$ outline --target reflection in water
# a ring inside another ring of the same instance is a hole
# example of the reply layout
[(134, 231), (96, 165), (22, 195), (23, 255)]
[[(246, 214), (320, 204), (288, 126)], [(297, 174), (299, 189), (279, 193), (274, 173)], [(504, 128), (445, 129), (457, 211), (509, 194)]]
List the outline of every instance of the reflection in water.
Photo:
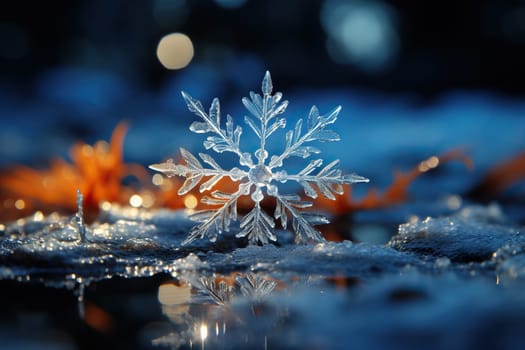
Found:
[(204, 344), (208, 336), (208, 327), (206, 323), (202, 322), (200, 326), (200, 336), (201, 340), (202, 348), (204, 348)]
[(74, 292), (77, 297), (77, 307), (78, 313), (80, 318), (83, 319), (85, 318), (85, 309), (84, 298), (85, 286), (83, 283), (79, 283), (77, 289), (76, 287)]
[(172, 323), (173, 331), (166, 335), (152, 340), (152, 345), (167, 346), (173, 349), (185, 346), (193, 347), (198, 346), (203, 349), (207, 346), (215, 348), (225, 344), (245, 346), (254, 346), (267, 348), (268, 339), (267, 334), (281, 323), (287, 313), (265, 302), (275, 290), (278, 285), (277, 281), (266, 275), (259, 275), (251, 273), (243, 274), (235, 273), (229, 276), (216, 275), (206, 276), (188, 276), (176, 282), (159, 285), (158, 299), (162, 306), (162, 310)]

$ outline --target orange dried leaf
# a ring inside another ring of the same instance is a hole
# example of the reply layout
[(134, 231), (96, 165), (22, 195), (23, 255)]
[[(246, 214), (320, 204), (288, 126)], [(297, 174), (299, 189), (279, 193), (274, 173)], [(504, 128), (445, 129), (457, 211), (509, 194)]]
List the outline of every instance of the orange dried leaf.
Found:
[(511, 187), (512, 185), (521, 180), (525, 180), (525, 152), (523, 152), (510, 159), (508, 159), (498, 164), (491, 169), (487, 173), (476, 187), (470, 192), (470, 196), (474, 197), (483, 198), (491, 197), (500, 193)]
[(339, 196), (334, 202), (323, 197), (320, 197), (315, 200), (315, 204), (326, 209), (336, 215), (341, 215), (358, 210), (364, 210), (377, 209), (390, 206), (404, 202), (408, 199), (408, 187), (420, 175), (445, 163), (456, 160), (460, 161), (469, 169), (473, 169), (473, 161), (460, 149), (456, 149), (438, 156), (433, 156), (424, 160), (412, 169), (405, 172), (395, 171), (392, 184), (382, 193), (375, 188), (370, 189), (366, 195), (360, 200), (353, 200), (351, 194), (351, 186), (344, 184), (344, 189), (348, 196)]
[[(116, 126), (109, 144), (103, 141), (99, 141), (93, 146), (80, 143), (73, 146), (70, 152), (72, 163), (67, 162), (59, 158), (52, 161), (49, 169), (37, 170), (23, 166), (16, 166), (0, 177), (0, 188), (5, 210), (2, 213), (2, 219), (11, 218), (7, 211), (14, 208), (7, 208), (5, 203), (11, 203), (10, 199), (19, 199), (24, 201), (25, 205), (24, 209), (37, 208), (48, 211), (57, 210), (72, 212), (76, 210), (76, 190), (80, 189), (84, 196), (84, 208), (88, 211), (97, 211), (100, 202), (107, 201), (125, 203), (129, 197), (129, 192), (121, 183), (123, 177), (131, 173), (144, 180), (147, 175), (145, 169), (137, 165), (124, 164), (122, 154), (123, 142), (127, 129), (127, 124), (122, 122)], [(17, 215), (24, 214), (20, 210)]]

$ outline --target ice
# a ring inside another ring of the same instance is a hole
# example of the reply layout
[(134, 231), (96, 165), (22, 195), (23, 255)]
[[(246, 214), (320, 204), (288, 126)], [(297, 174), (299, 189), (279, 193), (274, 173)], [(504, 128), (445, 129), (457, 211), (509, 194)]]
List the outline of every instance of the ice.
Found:
[(208, 256), (208, 261), (219, 271), (245, 270), (273, 272), (308, 273), (328, 275), (338, 274), (345, 275), (353, 275), (365, 277), (387, 272), (396, 272), (411, 266), (418, 266), (423, 268), (423, 262), (411, 254), (402, 253), (387, 247), (370, 245), (365, 243), (357, 244), (327, 242), (314, 245), (277, 247), (270, 245), (261, 247), (253, 246), (237, 249), (230, 253), (226, 254), (215, 253)]
[(519, 244), (517, 245), (506, 245), (497, 250), (493, 255), (493, 260), (496, 265), (496, 272), (499, 283), (507, 284), (523, 282), (525, 281), (525, 244)]
[(399, 226), (398, 234), (391, 239), (387, 245), (400, 251), (415, 253), (419, 255), (437, 258), (445, 257), (454, 262), (482, 262), (490, 260), (494, 252), (506, 245), (525, 244), (525, 229), (508, 223), (502, 215), (499, 207), (492, 205), (487, 207), (474, 206), (464, 208), (455, 215), (435, 218), (429, 217), (423, 220), (418, 219)]
[[(0, 242), (0, 258), (4, 265), (17, 270), (17, 276), (31, 276), (46, 279), (66, 279), (71, 274), (84, 279), (105, 279), (117, 275), (133, 277), (148, 276), (165, 270), (167, 262), (184, 256), (178, 249), (183, 237), (171, 228), (165, 228), (168, 223), (183, 229), (184, 222), (178, 213), (172, 213), (170, 218), (165, 211), (144, 213), (131, 216), (126, 219), (120, 217), (131, 209), (116, 208), (100, 214), (110, 222), (96, 222), (90, 225), (78, 226), (78, 214), (71, 217), (56, 215), (32, 217), (20, 219), (6, 227)], [(83, 229), (84, 239), (80, 234), (79, 226)], [(155, 221), (156, 225), (148, 222)]]
[[(450, 216), (408, 222), (400, 226), (398, 235), (385, 245), (345, 241), (300, 245), (284, 240), (280, 245), (242, 246), (233, 232), (214, 244), (203, 240), (189, 246), (181, 245), (192, 225), (186, 211), (152, 210), (106, 205), (95, 222), (85, 224), (85, 240), (79, 236), (78, 215), (69, 216), (36, 214), (6, 225), (0, 239), (0, 275), (5, 282), (11, 280), (31, 286), (42, 284), (49, 287), (70, 289), (71, 298), (78, 301), (78, 316), (87, 318), (94, 299), (101, 303), (107, 297), (111, 302), (105, 309), (112, 310), (120, 302), (128, 310), (130, 304), (149, 305), (148, 310), (162, 310), (164, 317), (154, 319), (140, 331), (146, 346), (181, 348), (195, 347), (216, 348), (347, 348), (349, 339), (357, 348), (414, 349), (420, 348), (437, 349), (487, 348), (489, 343), (502, 348), (519, 349), (525, 342), (521, 329), (525, 323), (525, 300), (522, 292), (525, 281), (525, 258), (522, 228), (509, 222), (500, 208), (494, 205), (467, 207)], [(128, 294), (140, 280), (150, 288), (158, 282), (158, 300), (149, 296), (149, 304), (138, 303)], [(99, 294), (111, 291), (107, 284), (117, 286), (115, 294), (97, 300)], [(172, 298), (160, 297), (160, 291), (165, 285)]]
[(284, 242), (280, 245), (248, 246), (238, 245), (233, 231), (220, 245), (204, 241), (190, 247), (181, 245), (192, 223), (184, 211), (148, 210), (115, 206), (103, 211), (97, 221), (85, 226), (85, 241), (80, 238), (76, 215), (71, 218), (54, 214), (48, 216), (38, 215), (19, 220), (6, 226), (0, 241), (0, 258), (3, 263), (3, 275), (7, 278), (65, 279), (72, 274), (84, 280), (104, 280), (115, 276), (140, 277), (163, 273), (177, 277), (185, 271), (203, 272), (212, 271), (223, 273), (250, 271), (285, 274), (308, 274), (353, 276), (365, 278), (411, 270), (432, 272), (458, 269), (458, 263), (480, 262), (485, 264), (473, 270), (484, 274), (495, 264), (509, 275), (517, 274), (509, 267), (510, 261), (517, 263), (522, 259), (521, 250), (525, 240), (522, 228), (502, 223), (503, 217), (491, 215), (496, 209), (468, 207), (450, 217), (432, 218), (400, 225), (398, 234), (386, 245), (345, 242), (324, 242), (313, 245), (298, 245)]
[[(316, 106), (311, 107), (303, 132), (303, 120), (299, 118), (294, 127), (285, 133), (285, 147), (281, 152), (270, 157), (267, 146), (273, 133), (286, 127), (286, 118), (277, 118), (288, 107), (288, 101), (281, 101), (281, 92), (274, 93), (270, 74), (267, 70), (261, 85), (262, 95), (250, 91), (250, 98), (243, 98), (242, 103), (253, 117), (244, 116), (245, 122), (258, 139), (260, 146), (253, 154), (255, 162), (250, 152), (243, 152), (240, 143), (243, 130), (241, 126), (235, 126), (231, 115), (226, 115), (226, 123), (221, 122), (221, 112), (219, 99), (213, 99), (208, 113), (201, 103), (183, 91), (182, 95), (189, 110), (202, 120), (193, 122), (190, 127), (191, 131), (198, 134), (210, 134), (203, 143), (204, 148), (220, 154), (226, 152), (235, 154), (242, 169), (235, 167), (228, 170), (221, 167), (218, 160), (206, 153), (199, 153), (197, 157), (184, 148), (180, 149), (184, 164), (175, 164), (172, 159), (160, 164), (153, 164), (149, 167), (168, 176), (180, 176), (187, 178), (177, 193), (182, 196), (197, 187), (200, 193), (210, 193), (202, 197), (201, 203), (215, 207), (196, 211), (190, 217), (199, 224), (192, 228), (187, 239), (183, 243), (188, 244), (197, 239), (207, 238), (214, 243), (222, 233), (230, 231), (231, 224), (239, 219), (237, 204), (240, 197), (250, 195), (254, 205), (249, 213), (240, 218), (240, 231), (235, 236), (239, 238), (246, 237), (251, 244), (263, 244), (278, 241), (274, 231), (277, 221), (285, 230), (290, 220), (297, 243), (324, 241), (323, 236), (313, 227), (330, 222), (322, 215), (302, 210), (312, 206), (312, 202), (302, 200), (300, 196), (280, 193), (283, 182), (296, 182), (302, 186), (306, 196), (315, 199), (320, 195), (332, 200), (343, 193), (343, 184), (366, 182), (370, 180), (355, 174), (342, 174), (338, 159), (324, 166), (322, 159), (311, 160), (302, 170), (295, 174), (289, 174), (283, 164), (288, 158), (295, 157), (307, 158), (321, 152), (311, 142), (332, 142), (340, 140), (339, 134), (329, 128), (336, 121), (341, 108), (337, 107), (325, 115), (321, 115)], [(230, 192), (213, 189), (218, 182), (227, 178), (236, 183), (237, 190)], [(262, 209), (261, 203), (266, 197), (272, 197), (277, 202), (272, 216)]]
[(389, 272), (397, 272), (409, 266), (426, 268), (424, 263), (413, 254), (401, 253), (389, 247), (363, 243), (353, 244), (347, 241), (343, 243), (325, 242), (314, 245), (296, 245), (289, 243), (279, 247), (273, 245), (244, 247), (235, 244), (234, 233), (220, 245), (204, 242), (191, 248), (182, 245), (185, 235), (184, 228), (191, 224), (183, 211), (152, 211), (116, 206), (102, 212), (98, 220), (84, 227), (85, 239), (80, 238), (77, 214), (70, 217), (53, 214), (46, 217), (28, 217), (6, 226), (5, 234), (0, 238), (0, 258), (6, 268), (5, 275), (13, 278), (28, 276), (45, 280), (72, 280), (68, 276), (75, 275), (73, 280), (94, 281), (108, 279), (116, 276), (131, 277), (143, 277), (165, 272), (175, 277), (186, 271), (215, 271), (219, 272), (246, 271), (301, 273), (307, 272), (328, 275), (337, 274), (366, 276)]
[[(172, 330), (152, 340), (152, 344), (177, 347), (189, 344), (217, 348), (315, 348), (347, 349), (349, 342), (357, 348), (408, 349), (426, 348), (435, 349), (491, 348), (491, 344), (497, 344), (503, 348), (516, 349), (525, 341), (520, 328), (525, 321), (524, 297), (518, 289), (503, 289), (492, 281), (485, 279), (467, 280), (451, 272), (447, 272), (436, 276), (412, 270), (401, 274), (386, 274), (380, 279), (373, 279), (342, 290), (330, 285), (329, 280), (305, 274), (302, 284), (293, 277), (275, 278), (273, 274), (262, 273), (237, 275), (236, 282), (228, 282), (228, 276), (214, 274), (202, 278), (207, 282), (192, 284), (192, 296), (201, 295), (208, 296), (209, 304), (203, 304), (202, 299), (194, 297), (177, 307), (163, 308), (172, 323)], [(264, 291), (264, 298), (252, 299), (250, 293), (243, 292), (243, 285), (250, 280), (265, 281), (271, 287)], [(202, 337), (203, 326), (206, 330), (206, 337)], [(301, 329), (300, 333), (294, 334), (293, 329)]]

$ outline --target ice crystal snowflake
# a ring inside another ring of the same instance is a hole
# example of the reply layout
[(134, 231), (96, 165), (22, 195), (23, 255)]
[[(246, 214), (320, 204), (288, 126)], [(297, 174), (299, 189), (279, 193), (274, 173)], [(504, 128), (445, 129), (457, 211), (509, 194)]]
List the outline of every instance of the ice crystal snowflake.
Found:
[[(277, 220), (285, 230), (290, 216), (296, 242), (322, 241), (323, 237), (313, 226), (330, 222), (323, 215), (302, 210), (312, 206), (312, 202), (303, 200), (297, 195), (279, 193), (279, 184), (294, 180), (303, 187), (305, 195), (315, 199), (320, 194), (329, 199), (335, 200), (335, 196), (343, 193), (343, 184), (370, 181), (366, 178), (353, 174), (342, 174), (338, 159), (321, 168), (324, 160), (320, 159), (311, 160), (299, 173), (290, 174), (282, 168), (285, 160), (293, 156), (307, 158), (321, 151), (309, 144), (314, 141), (329, 142), (341, 140), (339, 135), (327, 127), (335, 122), (341, 109), (340, 105), (327, 115), (320, 115), (316, 106), (312, 107), (306, 120), (306, 129), (303, 133), (303, 120), (299, 119), (292, 130), (286, 131), (284, 151), (269, 158), (266, 145), (269, 137), (277, 130), (286, 127), (286, 119), (278, 117), (287, 109), (288, 101), (281, 101), (282, 95), (279, 91), (272, 95), (273, 88), (270, 73), (266, 72), (262, 84), (262, 96), (250, 91), (250, 98), (243, 98), (242, 102), (253, 117), (245, 116), (244, 120), (260, 141), (260, 146), (254, 153), (255, 161), (250, 153), (241, 151), (240, 140), (243, 131), (241, 126), (235, 126), (230, 115), (226, 117), (225, 130), (221, 124), (220, 105), (217, 97), (213, 101), (207, 114), (200, 102), (182, 91), (189, 110), (203, 120), (191, 123), (190, 130), (195, 133), (211, 133), (203, 143), (204, 147), (218, 153), (231, 152), (238, 156), (241, 168), (234, 167), (229, 170), (223, 169), (213, 157), (205, 153), (199, 153), (200, 160), (186, 149), (179, 149), (186, 164), (175, 164), (171, 159), (164, 163), (150, 165), (151, 169), (161, 172), (168, 176), (178, 175), (187, 178), (178, 193), (184, 195), (201, 183), (199, 189), (200, 193), (212, 191), (209, 196), (204, 196), (200, 202), (218, 208), (201, 210), (191, 214), (191, 219), (200, 223), (192, 229), (183, 244), (187, 244), (198, 238), (208, 237), (212, 242), (224, 231), (228, 231), (232, 222), (238, 220), (237, 203), (240, 197), (250, 195), (254, 205), (250, 212), (240, 219), (240, 231), (235, 237), (247, 237), (250, 243), (266, 243), (277, 240), (273, 230)], [(230, 193), (212, 188), (225, 176), (238, 183), (237, 191)], [(261, 208), (261, 202), (266, 196), (274, 197), (276, 202), (273, 218)], [(209, 167), (203, 166), (202, 161)]]

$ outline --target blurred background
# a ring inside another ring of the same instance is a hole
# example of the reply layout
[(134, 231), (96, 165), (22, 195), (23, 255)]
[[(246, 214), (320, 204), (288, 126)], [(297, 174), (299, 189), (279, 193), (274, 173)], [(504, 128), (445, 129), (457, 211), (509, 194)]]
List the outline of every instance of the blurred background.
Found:
[[(175, 155), (179, 147), (200, 151), (202, 138), (186, 131), (194, 116), (187, 111), (180, 94), (183, 89), (208, 106), (214, 96), (220, 96), (224, 113), (229, 113), (240, 123), (245, 112), (240, 101), (250, 90), (259, 91), (264, 71), (271, 70), (275, 88), (291, 101), (288, 111), (289, 124), (306, 115), (311, 105), (316, 104), (323, 113), (338, 105), (344, 106), (337, 127), (342, 136), (342, 143), (325, 147), (327, 158), (340, 157), (344, 168), (371, 178), (379, 186), (389, 182), (391, 169), (410, 167), (426, 157), (458, 147), (465, 147), (477, 166), (473, 173), (448, 179), (447, 191), (461, 191), (473, 184), (493, 165), (525, 150), (525, 1), (478, 1), (290, 0), (286, 1), (224, 0), (206, 1), (172, 0), (131, 1), (123, 0), (4, 2), (0, 6), (0, 167), (20, 163), (44, 167), (52, 156), (67, 157), (70, 145), (79, 140), (91, 143), (108, 137), (119, 120), (127, 119), (131, 126), (125, 142), (125, 158), (145, 165)], [(181, 56), (178, 69), (169, 70), (159, 60), (157, 49), (162, 38), (170, 33), (185, 33), (191, 42), (193, 53), (168, 43), (168, 56)], [(437, 191), (432, 186), (423, 186), (424, 191)], [(276, 151), (283, 146), (275, 142)]]

